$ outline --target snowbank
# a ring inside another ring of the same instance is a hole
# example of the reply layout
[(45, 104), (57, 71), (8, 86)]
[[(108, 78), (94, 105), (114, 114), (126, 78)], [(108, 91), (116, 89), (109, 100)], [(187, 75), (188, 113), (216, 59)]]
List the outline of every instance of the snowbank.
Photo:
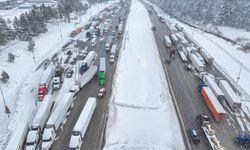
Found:
[(185, 149), (183, 142), (179, 125), (172, 102), (164, 72), (160, 60), (157, 48), (151, 28), (151, 24), (146, 9), (138, 0), (133, 1), (126, 28), (124, 49), (121, 52), (115, 76), (115, 80), (113, 85), (109, 116), (106, 132), (106, 143), (104, 149), (110, 150), (117, 149), (149, 149), (162, 150)]

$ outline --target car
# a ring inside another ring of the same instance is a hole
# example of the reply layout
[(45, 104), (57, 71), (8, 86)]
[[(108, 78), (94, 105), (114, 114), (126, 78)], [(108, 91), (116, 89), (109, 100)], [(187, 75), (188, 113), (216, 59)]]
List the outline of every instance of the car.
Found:
[(197, 123), (202, 124), (203, 121), (210, 122), (210, 118), (205, 114), (200, 114), (196, 116), (196, 121)]
[(71, 78), (74, 72), (73, 69), (69, 69), (67, 72), (67, 73), (66, 77), (69, 78)]
[(97, 96), (98, 94), (98, 98), (102, 98), (105, 94), (106, 92), (105, 88), (101, 88), (98, 92)]
[(159, 17), (159, 19), (162, 23), (166, 23), (165, 19), (163, 17)]
[(190, 137), (194, 144), (199, 144), (200, 142), (200, 138), (197, 133), (198, 132), (194, 129), (190, 129), (192, 128), (188, 129), (188, 134), (189, 132)]

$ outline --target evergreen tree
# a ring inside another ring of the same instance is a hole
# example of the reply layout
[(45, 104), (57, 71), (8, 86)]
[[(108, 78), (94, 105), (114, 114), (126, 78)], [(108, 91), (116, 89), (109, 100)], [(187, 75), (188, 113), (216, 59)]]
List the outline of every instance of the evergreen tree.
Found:
[(15, 55), (11, 53), (8, 53), (8, 61), (12, 63), (12, 61), (13, 63), (15, 59)]
[(29, 51), (34, 51), (35, 47), (35, 42), (31, 37), (28, 41), (28, 46), (27, 47)]
[(58, 15), (60, 20), (61, 19), (62, 21), (63, 17), (63, 10), (62, 5), (58, 4), (57, 7)]

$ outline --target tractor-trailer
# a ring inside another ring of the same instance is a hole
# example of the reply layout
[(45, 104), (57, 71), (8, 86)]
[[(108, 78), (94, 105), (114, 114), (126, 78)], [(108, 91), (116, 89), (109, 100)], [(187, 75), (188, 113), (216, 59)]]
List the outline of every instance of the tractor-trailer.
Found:
[(39, 83), (38, 94), (38, 100), (41, 101), (43, 100), (45, 95), (47, 94), (49, 86), (53, 77), (54, 71), (53, 67), (48, 67), (44, 72)]
[(225, 119), (226, 112), (225, 111), (221, 104), (219, 102), (215, 95), (214, 95), (212, 91), (207, 85), (203, 84), (200, 84), (198, 88), (207, 105), (211, 112), (213, 116), (216, 121), (224, 121)]
[(110, 51), (111, 47), (112, 47), (113, 37), (112, 36), (108, 36), (108, 38), (107, 38), (105, 47), (106, 51)]
[(206, 50), (202, 49), (201, 49), (199, 51), (201, 55), (204, 59), (209, 65), (212, 65), (214, 61), (214, 59)]
[(11, 137), (11, 138), (6, 147), (6, 150), (23, 150), (24, 143), (28, 130), (28, 123), (26, 122), (18, 122), (16, 127)]
[(81, 88), (87, 84), (94, 76), (97, 72), (97, 66), (93, 65), (95, 66), (92, 66), (82, 75), (75, 81), (75, 85), (79, 87), (80, 88)]
[(83, 139), (89, 124), (94, 113), (96, 106), (96, 98), (92, 97), (88, 98), (87, 102), (84, 107), (84, 108), (81, 113), (73, 129), (69, 145), (69, 149), (72, 150), (80, 150), (83, 142)]
[(225, 96), (223, 92), (218, 86), (215, 81), (212, 77), (208, 75), (204, 75), (202, 79), (205, 84), (208, 85), (213, 92), (214, 94), (217, 98), (218, 99), (223, 99)]
[(56, 106), (56, 107), (52, 113), (51, 114), (48, 121), (47, 122), (45, 126), (45, 128), (42, 137), (42, 150), (46, 150), (50, 149), (56, 137), (57, 133), (57, 131), (59, 127), (64, 121), (66, 117), (68, 111), (74, 99), (73, 96), (74, 94), (70, 92), (65, 94), (60, 101), (60, 104)]
[(97, 57), (97, 53), (94, 51), (90, 51), (87, 55), (83, 61), (81, 66), (80, 69), (80, 74), (82, 74), (88, 70), (88, 69), (93, 63)]
[(205, 70), (205, 66), (204, 65), (198, 58), (195, 54), (190, 54), (190, 59), (192, 63), (192, 64), (197, 71), (200, 72), (204, 71)]
[(201, 128), (203, 131), (212, 149), (213, 150), (226, 150), (226, 148), (222, 146), (221, 146), (220, 142), (217, 138), (215, 134), (215, 130), (211, 128), (211, 126), (210, 122), (204, 121), (202, 122), (202, 126)]
[(235, 93), (229, 84), (226, 80), (219, 80), (219, 84), (218, 84), (221, 89), (225, 94), (225, 99), (229, 105), (233, 110), (237, 110), (236, 111), (241, 109), (241, 104), (242, 104), (239, 98)]
[(99, 85), (101, 85), (101, 86), (105, 84), (106, 82), (106, 60), (103, 56), (102, 58), (100, 58), (99, 73), (98, 72), (99, 81)]
[(183, 62), (188, 62), (188, 60), (186, 56), (183, 51), (179, 50), (178, 51), (178, 52)]
[(113, 45), (111, 49), (109, 61), (112, 63), (116, 60), (115, 59), (117, 49), (117, 45)]
[(52, 108), (54, 104), (54, 100), (52, 96), (52, 95), (48, 94), (50, 95), (46, 95), (38, 110), (34, 118), (32, 123), (31, 128), (29, 131), (27, 136), (25, 149), (30, 150), (35, 150), (39, 142), (40, 138), (39, 138), (40, 136), (38, 135), (41, 135), (45, 125), (50, 115)]

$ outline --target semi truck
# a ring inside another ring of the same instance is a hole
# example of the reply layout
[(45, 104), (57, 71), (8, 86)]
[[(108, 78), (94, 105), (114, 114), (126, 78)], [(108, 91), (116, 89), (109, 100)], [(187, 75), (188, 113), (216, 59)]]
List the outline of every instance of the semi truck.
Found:
[(28, 123), (26, 122), (18, 122), (16, 127), (6, 147), (6, 150), (23, 150), (24, 144), (25, 139), (28, 131)]
[(199, 48), (199, 52), (206, 62), (207, 64), (212, 65), (214, 61), (214, 58), (204, 49)]
[(47, 67), (47, 68), (44, 72), (39, 83), (38, 94), (38, 100), (41, 101), (43, 100), (45, 95), (47, 94), (49, 86), (53, 77), (54, 71), (55, 70), (51, 67)]
[(200, 84), (198, 87), (198, 89), (205, 101), (209, 109), (213, 116), (216, 121), (224, 121), (225, 119), (226, 112), (225, 111), (221, 104), (219, 102), (215, 95), (213, 93), (211, 89), (205, 84)]
[(40, 135), (42, 135), (42, 132), (46, 123), (46, 122), (48, 119), (52, 110), (54, 104), (54, 100), (52, 96), (53, 95), (46, 95), (37, 112), (32, 122), (32, 124), (27, 136), (25, 149), (28, 150), (35, 150), (40, 140)]
[(46, 150), (50, 149), (56, 137), (58, 130), (60, 126), (64, 121), (66, 117), (68, 111), (73, 102), (74, 98), (73, 97), (74, 94), (70, 92), (64, 95), (60, 101), (60, 105), (57, 105), (54, 110), (51, 114), (45, 126), (45, 128), (42, 137), (42, 150)]
[(92, 97), (88, 98), (87, 102), (84, 107), (84, 108), (81, 113), (73, 129), (72, 134), (70, 139), (69, 148), (71, 150), (80, 150), (83, 142), (83, 139), (89, 124), (93, 115), (97, 104), (96, 103), (96, 98)]
[(237, 134), (234, 140), (235, 140), (236, 143), (245, 147), (250, 147), (250, 134)]
[(76, 93), (84, 86), (94, 77), (97, 72), (97, 66), (93, 65), (95, 66), (92, 66), (82, 75), (75, 81), (75, 85), (74, 85), (70, 88), (70, 92), (73, 92), (74, 94)]
[(202, 124), (201, 128), (203, 131), (212, 149), (213, 150), (228, 150), (224, 147), (223, 147), (218, 139), (215, 134), (216, 132), (215, 130), (211, 128), (211, 126), (210, 122), (207, 121), (203, 121)]
[(85, 58), (82, 63), (80, 69), (80, 74), (82, 74), (88, 70), (88, 69), (93, 63), (97, 57), (97, 53), (94, 51), (90, 51)]
[(60, 88), (61, 84), (62, 82), (63, 84), (63, 68), (62, 67), (58, 65), (57, 67), (56, 65), (56, 67), (53, 79), (53, 90), (58, 90)]
[(226, 80), (219, 80), (219, 84), (218, 84), (221, 89), (225, 94), (225, 99), (231, 108), (235, 111), (239, 111), (241, 108), (242, 103), (241, 102), (239, 98), (235, 93), (229, 84)]
[(83, 32), (81, 31), (85, 28), (83, 27), (79, 27), (77, 28), (70, 33), (70, 36), (71, 38), (75, 36), (81, 32)]
[(116, 53), (117, 49), (117, 45), (113, 45), (111, 49), (109, 61), (111, 62), (109, 63), (113, 63), (115, 60)]
[(100, 86), (105, 85), (106, 81), (106, 61), (104, 57), (102, 58), (100, 58), (99, 73), (98, 72), (99, 81), (99, 85), (102, 85)]
[(222, 98), (223, 100), (225, 96), (221, 89), (220, 89), (213, 78), (209, 75), (204, 75), (202, 79), (205, 84), (208, 85), (213, 92), (216, 97), (221, 100)]
[(111, 47), (112, 47), (113, 37), (112, 36), (108, 36), (107, 38), (105, 47), (106, 51), (110, 51)]
[(189, 56), (190, 59), (192, 64), (194, 67), (198, 72), (201, 72), (205, 70), (205, 66), (204, 65), (198, 58), (195, 54), (191, 53)]

